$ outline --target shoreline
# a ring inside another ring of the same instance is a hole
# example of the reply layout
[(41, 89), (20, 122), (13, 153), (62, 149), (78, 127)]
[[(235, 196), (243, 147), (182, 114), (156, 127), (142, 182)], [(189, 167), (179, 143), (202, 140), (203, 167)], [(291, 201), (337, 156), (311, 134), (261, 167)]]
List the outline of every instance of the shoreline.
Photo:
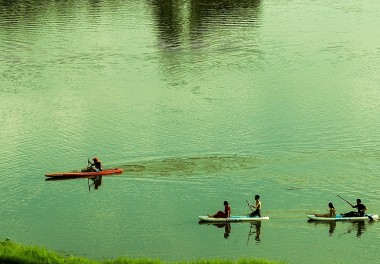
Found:
[(60, 253), (38, 246), (27, 246), (15, 243), (8, 239), (0, 242), (0, 263), (5, 264), (16, 264), (20, 263), (37, 264), (47, 263), (52, 264), (64, 264), (68, 263), (91, 264), (138, 264), (142, 263), (159, 264), (169, 263), (172, 264), (246, 264), (274, 264), (287, 263), (285, 262), (277, 262), (264, 259), (247, 258), (234, 260), (226, 259), (202, 259), (194, 261), (166, 262), (158, 259), (140, 258), (118, 257), (114, 259), (108, 259), (99, 261), (77, 256), (66, 256)]

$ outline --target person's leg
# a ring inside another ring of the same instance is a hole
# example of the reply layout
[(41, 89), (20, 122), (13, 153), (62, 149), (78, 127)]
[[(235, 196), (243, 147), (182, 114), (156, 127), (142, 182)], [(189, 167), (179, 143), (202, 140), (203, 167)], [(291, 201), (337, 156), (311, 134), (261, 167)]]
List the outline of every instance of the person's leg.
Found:
[(260, 212), (261, 211), (257, 209), (249, 215), (251, 216), (249, 217), (257, 217), (255, 216), (261, 217)]
[(344, 214), (340, 214), (344, 217), (351, 217), (355, 216), (355, 212), (352, 211)]
[(208, 215), (209, 217), (216, 218), (226, 218), (225, 213), (221, 211), (218, 211), (216, 214), (212, 215)]

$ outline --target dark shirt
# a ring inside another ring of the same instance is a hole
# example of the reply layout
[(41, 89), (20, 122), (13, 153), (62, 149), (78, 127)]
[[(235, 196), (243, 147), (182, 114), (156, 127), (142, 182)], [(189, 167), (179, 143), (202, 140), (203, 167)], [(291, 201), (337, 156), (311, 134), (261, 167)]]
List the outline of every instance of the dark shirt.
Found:
[(357, 208), (358, 212), (360, 215), (364, 215), (365, 214), (366, 206), (363, 204), (358, 204), (354, 206), (353, 207), (353, 208)]
[(101, 162), (97, 161), (94, 161), (94, 165), (96, 169), (101, 170), (102, 170), (101, 167)]

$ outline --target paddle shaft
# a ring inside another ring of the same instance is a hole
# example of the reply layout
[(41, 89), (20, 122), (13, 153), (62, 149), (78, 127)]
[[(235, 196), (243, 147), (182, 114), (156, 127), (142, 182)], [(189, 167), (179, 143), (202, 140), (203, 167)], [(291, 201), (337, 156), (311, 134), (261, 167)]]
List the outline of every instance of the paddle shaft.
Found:
[(249, 202), (248, 201), (247, 199), (246, 201), (248, 206), (253, 213), (253, 210)]
[(353, 204), (352, 204), (348, 201), (339, 195), (337, 195), (337, 196), (346, 202), (351, 206), (353, 207)]

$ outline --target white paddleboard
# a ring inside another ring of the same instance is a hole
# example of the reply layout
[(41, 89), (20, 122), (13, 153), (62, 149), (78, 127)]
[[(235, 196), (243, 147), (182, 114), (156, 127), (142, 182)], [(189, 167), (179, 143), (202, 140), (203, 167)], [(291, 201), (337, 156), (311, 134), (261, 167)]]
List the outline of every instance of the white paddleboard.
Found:
[(336, 217), (318, 217), (314, 215), (307, 215), (307, 216), (310, 220), (319, 221), (354, 221), (373, 220), (378, 220), (378, 215), (368, 214), (366, 216), (360, 217), (343, 217), (343, 216), (339, 214), (340, 215), (336, 215)]
[(267, 216), (258, 217), (242, 216), (232, 216), (228, 218), (215, 218), (207, 216), (199, 216), (199, 218), (201, 221), (212, 222), (237, 222), (254, 221), (269, 220), (269, 217)]

